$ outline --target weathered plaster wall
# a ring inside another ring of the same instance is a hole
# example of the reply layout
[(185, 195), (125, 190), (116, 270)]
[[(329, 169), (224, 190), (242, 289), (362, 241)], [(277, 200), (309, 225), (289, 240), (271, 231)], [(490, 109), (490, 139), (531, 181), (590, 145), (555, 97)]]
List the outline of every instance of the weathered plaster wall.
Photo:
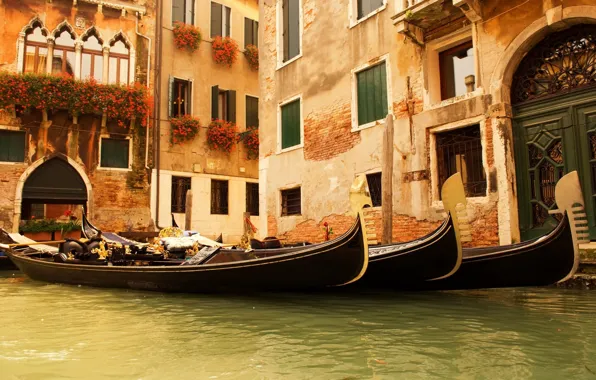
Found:
[[(354, 94), (351, 83), (353, 69), (388, 54), (388, 79), (395, 120), (393, 210), (395, 240), (408, 240), (432, 229), (441, 218), (434, 136), (438, 132), (475, 124), (480, 125), (484, 169), (487, 179), (486, 196), (469, 199), (468, 211), (472, 219), (475, 245), (506, 244), (519, 239), (515, 171), (509, 89), (512, 74), (525, 53), (548, 33), (581, 22), (596, 22), (596, 6), (590, 0), (542, 0), (482, 1), (483, 20), (475, 23), (453, 14), (452, 24), (430, 31), (425, 45), (421, 47), (396, 31), (391, 19), (397, 4), (389, 0), (386, 9), (350, 28), (348, 0), (329, 2), (313, 0), (303, 0), (304, 26), (302, 38), (302, 57), (282, 68), (277, 69), (276, 0), (264, 0), (260, 5), (262, 44), (260, 79), (262, 98), (260, 106), (261, 128), (260, 176), (261, 190), (261, 216), (261, 230), (271, 234), (286, 235), (289, 240), (308, 240), (303, 236), (321, 239), (323, 220), (345, 226), (344, 216), (348, 213), (348, 191), (355, 174), (380, 171), (382, 125), (356, 132), (352, 132), (350, 118), (354, 116), (350, 105)], [(473, 38), (476, 61), (476, 91), (441, 102), (437, 52), (456, 45), (469, 38)], [(285, 99), (302, 94), (304, 125), (304, 148), (277, 154), (278, 124), (278, 107)], [(302, 186), (302, 216), (281, 217), (280, 189)]]

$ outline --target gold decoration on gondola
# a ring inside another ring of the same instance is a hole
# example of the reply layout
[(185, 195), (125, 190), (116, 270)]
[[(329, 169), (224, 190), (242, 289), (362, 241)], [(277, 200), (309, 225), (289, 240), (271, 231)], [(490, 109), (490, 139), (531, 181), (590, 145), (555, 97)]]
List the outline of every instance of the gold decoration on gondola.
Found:
[(159, 232), (159, 238), (172, 237), (181, 237), (183, 236), (183, 232), (180, 228), (176, 227), (166, 227)]

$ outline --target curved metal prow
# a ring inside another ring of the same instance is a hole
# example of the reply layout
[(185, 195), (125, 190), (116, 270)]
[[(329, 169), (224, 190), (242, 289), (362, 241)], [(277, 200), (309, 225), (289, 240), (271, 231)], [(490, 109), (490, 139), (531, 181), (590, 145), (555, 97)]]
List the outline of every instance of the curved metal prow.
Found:
[(92, 224), (90, 222), (87, 218), (86, 215), (85, 211), (83, 209), (82, 214), (82, 224), (81, 222), (82, 233), (85, 238), (90, 239), (101, 237), (101, 231)]
[(585, 243), (589, 242), (589, 230), (587, 216), (585, 209), (585, 203), (577, 171), (572, 171), (558, 180), (555, 189), (555, 199), (558, 209), (549, 211), (549, 213), (561, 213), (565, 212), (569, 221), (572, 233), (574, 248), (574, 264), (572, 269), (568, 275), (558, 282), (565, 281), (572, 277), (578, 269), (579, 263), (579, 244)]
[(366, 206), (372, 207), (372, 200), (371, 198), (367, 180), (365, 174), (360, 174), (356, 176), (350, 189), (350, 206), (352, 213), (357, 214)]
[(460, 172), (458, 172), (449, 177), (444, 183), (441, 190), (441, 197), (445, 211), (449, 213), (452, 219), (457, 241), (458, 257), (457, 262), (452, 271), (445, 275), (434, 280), (446, 278), (455, 273), (460, 267), (463, 257), (462, 243), (472, 241), (470, 224), (466, 209), (467, 203), (464, 187)]

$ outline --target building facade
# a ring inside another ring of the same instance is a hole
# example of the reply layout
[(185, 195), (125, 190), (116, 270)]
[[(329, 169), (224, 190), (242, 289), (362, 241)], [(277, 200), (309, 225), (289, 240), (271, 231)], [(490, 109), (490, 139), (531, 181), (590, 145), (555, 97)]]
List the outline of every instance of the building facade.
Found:
[[(155, 11), (153, 1), (28, 0), (0, 2), (0, 61), (3, 86), (2, 93), (3, 108), (0, 114), (0, 228), (16, 232), (24, 220), (50, 218), (61, 215), (62, 211), (84, 206), (95, 224), (104, 230), (119, 231), (132, 229), (145, 230), (152, 227), (149, 203), (150, 160), (148, 146), (148, 92), (145, 87), (150, 86), (152, 53), (151, 40), (154, 33)], [(141, 113), (136, 113), (137, 108), (125, 110), (108, 110), (104, 105), (119, 103), (125, 95), (134, 93), (139, 96), (130, 98)], [(54, 80), (44, 79), (44, 74), (55, 74)], [(17, 96), (21, 89), (24, 96)]]
[[(169, 226), (175, 220), (179, 226), (195, 230), (208, 237), (215, 237), (222, 233), (224, 242), (238, 242), (243, 232), (243, 214), (250, 211), (253, 224), (259, 224), (258, 187), (258, 157), (251, 157), (242, 143), (235, 144), (230, 153), (214, 149), (207, 143), (209, 126), (213, 120), (222, 120), (236, 126), (238, 133), (243, 133), (250, 127), (259, 127), (258, 112), (259, 94), (258, 71), (250, 66), (244, 53), (248, 45), (258, 46), (258, 0), (163, 0), (162, 5), (161, 33), (162, 43), (161, 52), (159, 97), (160, 101), (159, 117), (160, 123), (159, 173), (155, 168), (152, 173), (151, 198), (152, 216), (160, 227)], [(218, 37), (229, 37), (237, 43), (239, 51), (236, 61), (230, 65), (216, 62), (213, 57), (212, 42)], [(201, 41), (197, 49), (193, 51), (177, 48), (174, 28), (178, 22), (197, 27), (201, 34)], [(172, 120), (178, 120), (186, 116), (199, 121), (200, 129), (193, 139), (179, 143), (172, 143)], [(191, 226), (185, 226), (185, 196), (188, 189), (192, 191)]]
[(393, 238), (398, 241), (412, 240), (434, 228), (443, 217), (440, 190), (443, 181), (456, 171), (462, 173), (468, 197), (468, 213), (471, 217), (474, 245), (507, 244), (540, 235), (555, 225), (554, 183), (567, 171), (579, 170), (588, 212), (591, 236), (596, 237), (594, 203), (596, 132), (596, 55), (596, 5), (591, 0), (341, 0), (330, 2), (312, 0), (274, 0), (260, 2), (262, 54), (260, 70), (261, 101), (260, 106), (261, 128), (260, 141), (261, 231), (295, 240), (322, 241), (324, 222), (328, 222), (338, 235), (350, 225), (348, 191), (355, 174), (367, 174), (374, 205), (372, 212), (380, 226), (381, 185), (380, 178), (383, 128), (387, 114), (394, 115)]

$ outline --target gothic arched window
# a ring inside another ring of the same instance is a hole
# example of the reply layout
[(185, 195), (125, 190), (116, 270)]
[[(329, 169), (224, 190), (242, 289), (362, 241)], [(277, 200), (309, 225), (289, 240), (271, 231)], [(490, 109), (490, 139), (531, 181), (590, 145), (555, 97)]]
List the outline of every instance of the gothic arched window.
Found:
[(93, 31), (83, 39), (83, 45), (81, 63), (81, 78), (84, 79), (92, 78), (100, 82), (102, 81), (103, 77), (103, 43), (94, 31)]
[(129, 82), (130, 49), (125, 40), (120, 35), (112, 43), (110, 47), (108, 72), (109, 70), (108, 81), (111, 84), (128, 84)]
[(45, 32), (42, 28), (41, 23), (37, 22), (33, 24), (32, 28), (27, 31), (25, 39), (24, 59), (24, 63), (23, 72), (42, 73), (46, 72), (47, 56), (48, 51), (47, 44), (47, 37)]
[(64, 27), (54, 34), (55, 40), (52, 63), (52, 73), (56, 74), (61, 73), (72, 75), (74, 75), (75, 59), (75, 39), (73, 35), (66, 26)]

